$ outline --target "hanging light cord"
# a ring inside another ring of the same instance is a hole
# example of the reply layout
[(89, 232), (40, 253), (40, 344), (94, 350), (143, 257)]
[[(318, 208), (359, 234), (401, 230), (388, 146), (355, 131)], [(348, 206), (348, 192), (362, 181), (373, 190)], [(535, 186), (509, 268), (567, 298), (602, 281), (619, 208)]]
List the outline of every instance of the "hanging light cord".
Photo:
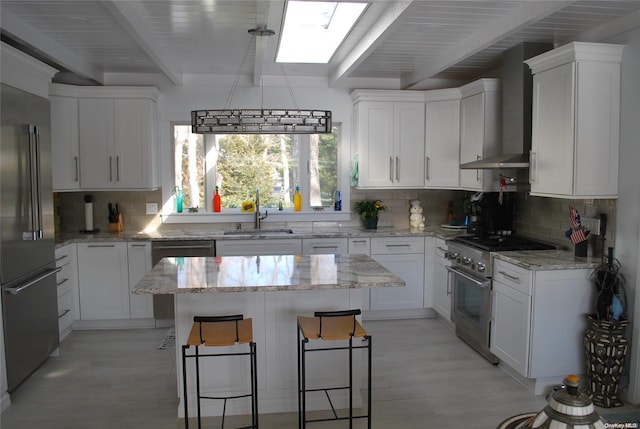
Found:
[(252, 43), (251, 42), (247, 44), (247, 48), (244, 54), (242, 62), (238, 71), (235, 76), (232, 86), (225, 103), (224, 109), (229, 109), (232, 100), (239, 83), (240, 76), (246, 62), (246, 60), (250, 51)]

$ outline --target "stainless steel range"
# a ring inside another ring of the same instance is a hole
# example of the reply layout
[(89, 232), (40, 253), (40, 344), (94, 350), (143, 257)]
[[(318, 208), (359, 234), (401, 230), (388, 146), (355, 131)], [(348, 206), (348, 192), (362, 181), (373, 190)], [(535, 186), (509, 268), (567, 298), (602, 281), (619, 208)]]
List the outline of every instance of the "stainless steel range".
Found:
[(490, 352), (490, 332), (492, 296), (491, 297), (492, 269), (490, 255), (495, 251), (532, 250), (546, 250), (555, 248), (550, 245), (511, 235), (509, 231), (502, 231), (496, 234), (477, 236), (460, 236), (449, 242), (447, 257), (453, 264), (446, 269), (450, 272), (449, 280), (452, 285), (452, 319), (456, 327), (456, 334), (492, 364), (497, 364), (500, 360)]

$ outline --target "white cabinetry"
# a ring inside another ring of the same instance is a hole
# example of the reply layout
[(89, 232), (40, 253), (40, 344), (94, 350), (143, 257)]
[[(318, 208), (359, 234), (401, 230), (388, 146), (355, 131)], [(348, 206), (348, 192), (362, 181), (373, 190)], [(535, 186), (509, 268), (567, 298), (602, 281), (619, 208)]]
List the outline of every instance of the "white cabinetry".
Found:
[[(55, 155), (54, 170), (54, 190), (89, 189), (150, 189), (158, 187), (157, 168), (157, 110), (156, 101), (160, 91), (152, 87), (81, 87), (66, 85), (52, 84), (49, 91), (56, 98), (52, 104), (52, 118), (62, 122), (53, 124), (52, 147)], [(75, 113), (72, 99), (76, 100)]]
[(243, 239), (241, 240), (216, 240), (216, 256), (241, 256), (264, 255), (271, 255), (302, 254), (302, 243), (300, 239)]
[(134, 319), (139, 318), (153, 318), (153, 299), (152, 295), (135, 295), (131, 293), (141, 279), (152, 269), (151, 246), (151, 242), (129, 242), (127, 246), (128, 264), (128, 274), (130, 318)]
[(389, 270), (406, 281), (406, 287), (375, 288), (370, 291), (370, 310), (395, 310), (423, 308), (424, 270), (424, 249), (425, 241), (423, 237), (393, 237), (381, 238), (373, 237), (371, 241), (371, 257)]
[(365, 237), (361, 238), (362, 237), (354, 237), (348, 239), (348, 254), (361, 254), (369, 256), (371, 252), (370, 251), (370, 239)]
[(459, 187), (460, 173), (460, 105), (461, 93), (458, 88), (451, 89), (435, 90), (425, 92), (425, 116), (426, 169), (425, 182), (427, 188), (434, 188), (454, 189)]
[(345, 238), (326, 238), (306, 239), (306, 238), (302, 240), (302, 253), (306, 255), (323, 254), (333, 254), (344, 255), (348, 254), (348, 240)]
[[(460, 163), (470, 162), (501, 154), (501, 140), (500, 81), (496, 79), (482, 79), (465, 85), (460, 88), (462, 96), (460, 112)], [(479, 169), (475, 170), (468, 170), (462, 169), (460, 173), (460, 187), (465, 190), (480, 191), (497, 190), (499, 186), (498, 173), (494, 170)]]
[(71, 191), (80, 189), (80, 168), (79, 149), (78, 126), (78, 99), (73, 97), (51, 95), (50, 99), (51, 113), (51, 140), (53, 149), (52, 152), (52, 169), (53, 191)]
[(126, 242), (98, 242), (94, 243), (78, 243), (78, 268), (80, 311), (80, 318), (84, 320), (124, 319), (130, 318), (127, 248)]
[(591, 311), (593, 290), (590, 280), (591, 269), (546, 270), (532, 271), (496, 258), (493, 266), (493, 290), (491, 336), (491, 351), (519, 377), (523, 378), (526, 385), (536, 394), (542, 394), (550, 386), (560, 383), (565, 375), (584, 372), (584, 359), (583, 336), (587, 326), (585, 315)]
[(424, 91), (415, 91), (354, 90), (351, 94), (354, 104), (355, 153), (357, 153), (359, 161), (359, 187), (384, 188), (400, 187), (405, 188), (422, 188), (425, 182), (425, 114)]
[(68, 244), (55, 250), (56, 267), (61, 269), (56, 275), (58, 303), (58, 311), (59, 333), (60, 340), (64, 339), (71, 331), (73, 322), (79, 317), (78, 286), (77, 257), (76, 248), (76, 244)]
[(623, 46), (574, 42), (525, 61), (534, 72), (532, 142), (530, 177), (532, 195), (566, 198), (616, 198), (618, 191), (620, 78), (620, 64)]
[(451, 300), (452, 286), (449, 280), (449, 273), (447, 268), (452, 263), (445, 257), (448, 250), (446, 241), (436, 237), (433, 251), (434, 253), (433, 272), (429, 274), (433, 277), (433, 309), (447, 322), (452, 325), (451, 316)]

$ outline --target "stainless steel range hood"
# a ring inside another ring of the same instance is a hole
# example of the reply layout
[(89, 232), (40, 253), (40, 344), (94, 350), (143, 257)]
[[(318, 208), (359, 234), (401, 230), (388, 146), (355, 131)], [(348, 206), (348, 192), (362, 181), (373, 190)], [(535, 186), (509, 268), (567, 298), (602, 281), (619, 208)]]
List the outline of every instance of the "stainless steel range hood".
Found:
[(460, 165), (460, 169), (524, 169), (529, 167), (529, 154), (531, 147), (533, 78), (529, 68), (523, 61), (551, 49), (554, 45), (542, 43), (522, 43), (507, 50), (503, 55), (502, 76), (502, 109), (503, 113), (502, 124), (502, 155), (465, 163)]

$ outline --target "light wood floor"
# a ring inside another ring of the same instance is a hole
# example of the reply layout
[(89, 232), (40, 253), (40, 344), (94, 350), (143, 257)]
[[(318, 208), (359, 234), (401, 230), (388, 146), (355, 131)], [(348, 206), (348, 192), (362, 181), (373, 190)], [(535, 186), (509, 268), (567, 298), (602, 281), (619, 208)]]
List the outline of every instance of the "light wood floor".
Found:
[[(175, 356), (174, 351), (157, 349), (167, 329), (144, 330), (73, 331), (62, 343), (59, 356), (50, 359), (29, 379), (11, 395), (12, 404), (2, 415), (0, 428), (5, 429), (171, 429), (184, 427), (176, 417), (177, 401), (176, 397)], [(503, 420), (518, 413), (540, 411), (546, 404), (544, 398), (532, 395), (499, 368), (491, 365), (463, 343), (439, 319), (413, 319), (390, 321), (368, 321), (364, 325), (372, 335), (374, 355), (373, 429), (406, 429), (453, 428), (494, 429)], [(260, 427), (264, 429), (292, 429), (297, 427), (297, 414), (260, 415)], [(313, 423), (309, 428), (347, 428), (346, 423)], [(219, 427), (216, 421), (207, 421), (206, 428)], [(235, 422), (230, 420), (227, 428)]]

